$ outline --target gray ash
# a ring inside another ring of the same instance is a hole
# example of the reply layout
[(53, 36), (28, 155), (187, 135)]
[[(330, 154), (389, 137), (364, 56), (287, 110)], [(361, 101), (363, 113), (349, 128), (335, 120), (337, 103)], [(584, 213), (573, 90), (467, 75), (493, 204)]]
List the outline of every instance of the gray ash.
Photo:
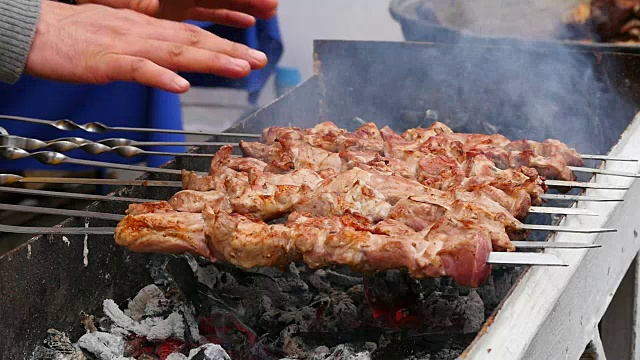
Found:
[(520, 271), (496, 269), (487, 284), (477, 289), (463, 288), (446, 278), (415, 280), (402, 271), (389, 271), (366, 277), (343, 268), (313, 270), (302, 264), (292, 264), (283, 271), (265, 268), (246, 271), (223, 263), (212, 263), (187, 256), (157, 257), (148, 266), (155, 284), (145, 287), (123, 305), (107, 299), (93, 315), (82, 314), (79, 319), (85, 326), (86, 334), (73, 343), (63, 334), (52, 330), (45, 345), (34, 352), (33, 359), (153, 359), (185, 360), (192, 359), (299, 359), (322, 360), (413, 359), (453, 359), (462, 353), (518, 276)]

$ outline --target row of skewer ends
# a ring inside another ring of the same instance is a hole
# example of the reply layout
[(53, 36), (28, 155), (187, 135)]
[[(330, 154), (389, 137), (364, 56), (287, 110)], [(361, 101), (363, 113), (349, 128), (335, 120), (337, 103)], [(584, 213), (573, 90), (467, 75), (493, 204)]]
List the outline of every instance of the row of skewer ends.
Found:
[(312, 267), (346, 265), (357, 271), (366, 272), (403, 268), (414, 278), (449, 276), (462, 285), (476, 287), (485, 281), (492, 270), (487, 260), (490, 252), (515, 251), (511, 241), (526, 238), (522, 222), (532, 205), (539, 205), (546, 190), (544, 179), (576, 180), (568, 166), (583, 166), (583, 161), (575, 150), (556, 140), (537, 142), (522, 140), (513, 142), (503, 136), (455, 133), (441, 122), (428, 127), (412, 129), (400, 134), (387, 127), (380, 129), (373, 123), (365, 124), (351, 133), (328, 121), (311, 128), (273, 127), (265, 129), (259, 142), (240, 142), (243, 157), (233, 157), (231, 146), (223, 146), (213, 157), (209, 174), (204, 176), (184, 169), (182, 177), (183, 189), (167, 201), (131, 204), (124, 219), (119, 222), (115, 235), (117, 244), (139, 252), (188, 253), (214, 260), (222, 260), (244, 268), (263, 267), (283, 267), (293, 261), (302, 261)]

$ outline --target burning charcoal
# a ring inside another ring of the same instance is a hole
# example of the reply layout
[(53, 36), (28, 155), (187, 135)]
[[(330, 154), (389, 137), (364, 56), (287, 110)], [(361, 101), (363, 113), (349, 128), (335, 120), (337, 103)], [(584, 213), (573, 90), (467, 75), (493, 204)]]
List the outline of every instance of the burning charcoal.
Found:
[(144, 317), (153, 316), (157, 316), (168, 310), (169, 302), (164, 296), (164, 292), (155, 285), (149, 285), (142, 289), (138, 293), (128, 304), (128, 308), (123, 313), (135, 321), (139, 321)]
[(332, 351), (329, 355), (323, 358), (317, 360), (371, 360), (371, 355), (368, 351), (358, 352), (355, 351), (352, 346), (348, 345), (340, 345), (335, 348)]
[(80, 315), (82, 324), (87, 332), (96, 332), (97, 330), (94, 323), (94, 316), (81, 312)]
[(141, 336), (145, 336), (149, 341), (162, 340), (172, 337), (184, 340), (185, 329), (183, 316), (177, 313), (172, 313), (165, 319), (157, 317), (151, 318), (146, 318), (139, 322), (135, 321), (126, 315), (112, 300), (108, 299), (103, 302), (103, 309), (105, 313), (113, 322), (112, 332), (116, 332), (126, 335), (130, 332)]
[(88, 333), (82, 336), (78, 341), (78, 346), (96, 356), (100, 360), (110, 360), (123, 358), (125, 349), (125, 343), (122, 337), (102, 332), (94, 332), (92, 333)]
[(469, 296), (460, 296), (452, 299), (448, 299), (440, 292), (433, 292), (425, 301), (420, 303), (416, 308), (415, 312), (425, 319), (425, 324), (436, 330), (449, 330), (452, 328), (463, 333), (467, 333), (479, 330), (484, 320), (484, 304), (478, 294), (473, 290)]
[(231, 360), (231, 357), (227, 353), (221, 346), (214, 344), (207, 344), (195, 349), (191, 350), (189, 354), (188, 360)]
[(329, 269), (325, 271), (326, 277), (333, 286), (337, 286), (346, 289), (350, 288), (354, 286), (359, 285), (363, 283), (362, 277), (361, 275), (353, 276), (346, 274), (334, 271)]
[(39, 346), (38, 345), (32, 354), (31, 360), (84, 360), (86, 359), (85, 355), (79, 350), (74, 350), (75, 352), (71, 354), (63, 354), (55, 350)]
[(325, 280), (325, 274), (324, 270), (321, 269), (316, 271), (313, 275), (309, 277), (309, 282), (318, 290), (323, 293), (328, 292), (331, 290), (331, 285), (327, 282)]
[(485, 319), (484, 312), (484, 304), (482, 300), (478, 294), (474, 291), (469, 294), (469, 295), (461, 306), (464, 308), (462, 315), (464, 318), (464, 324), (462, 329), (462, 333), (466, 334), (479, 332)]
[(325, 346), (321, 346), (317, 348), (309, 355), (309, 360), (318, 360), (325, 359), (330, 353), (330, 349)]
[(148, 354), (144, 354), (137, 358), (137, 360), (159, 360), (159, 358), (155, 356)]
[(184, 319), (186, 323), (186, 340), (191, 343), (196, 344), (204, 344), (206, 340), (200, 334), (198, 323), (196, 319), (196, 313), (193, 305), (183, 304), (178, 308), (183, 315)]
[(165, 360), (188, 360), (187, 356), (184, 355), (180, 353), (173, 353), (166, 357)]
[(45, 343), (47, 347), (56, 351), (63, 354), (73, 354), (75, 351), (75, 349), (67, 335), (64, 333), (54, 329), (49, 329), (47, 332), (47, 338), (45, 339)]
[(364, 285), (360, 284), (361, 285), (356, 285), (347, 290), (346, 293), (352, 300), (356, 304), (365, 302), (366, 300)]
[(295, 358), (306, 358), (308, 354), (307, 355), (306, 346), (303, 340), (297, 336), (300, 328), (296, 325), (289, 325), (280, 333), (280, 337), (282, 341), (284, 351), (287, 356)]

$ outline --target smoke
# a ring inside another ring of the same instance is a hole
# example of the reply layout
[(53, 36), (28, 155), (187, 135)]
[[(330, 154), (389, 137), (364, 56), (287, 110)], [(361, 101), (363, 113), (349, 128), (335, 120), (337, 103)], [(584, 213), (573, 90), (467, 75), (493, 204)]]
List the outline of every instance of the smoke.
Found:
[(443, 25), (450, 28), (459, 29), (478, 35), (487, 36), (503, 36), (507, 34), (513, 37), (518, 37), (544, 39), (553, 38), (564, 32), (562, 21), (565, 15), (577, 5), (578, 1), (537, 0), (533, 1), (511, 0), (485, 0), (479, 1), (457, 0), (439, 0), (435, 1), (421, 2), (419, 11), (425, 12), (431, 9), (436, 13), (438, 18)]
[[(575, 46), (548, 46), (539, 40), (555, 41), (569, 37), (571, 31), (563, 22), (563, 18), (578, 5), (578, 0), (570, 1), (538, 0), (525, 2), (516, 0), (494, 0), (472, 1), (449, 0), (445, 1), (420, 1), (422, 12), (428, 5), (443, 25), (471, 36), (471, 40), (461, 37), (453, 43), (460, 45), (451, 57), (455, 59), (469, 59), (479, 56), (480, 52), (474, 45), (473, 35), (482, 38), (521, 38), (514, 42), (494, 40), (493, 44), (510, 44), (516, 51), (506, 51), (490, 58), (491, 64), (465, 61), (474, 64), (466, 73), (462, 74), (454, 69), (444, 69), (434, 72), (436, 82), (450, 83), (456, 81), (467, 85), (457, 90), (474, 99), (473, 92), (488, 91), (494, 99), (482, 97), (494, 110), (480, 116), (472, 116), (467, 121), (481, 120), (486, 123), (483, 128), (505, 133), (513, 137), (541, 140), (545, 138), (557, 138), (585, 152), (600, 152), (607, 151), (633, 116), (627, 113), (625, 119), (612, 119), (607, 115), (615, 114), (615, 110), (607, 111), (607, 107), (613, 108), (629, 106), (606, 76), (607, 70), (617, 76), (622, 73), (620, 63), (611, 63), (609, 68), (598, 74), (601, 66), (598, 52), (589, 51), (577, 51)], [(475, 78), (473, 83), (457, 78), (460, 76)], [(483, 87), (493, 83), (494, 89)], [(467, 127), (475, 127), (467, 123)]]
[[(636, 72), (622, 71), (622, 65), (640, 67), (636, 56), (606, 53), (599, 48), (565, 42), (464, 36), (446, 29), (423, 16), (425, 0), (394, 0), (392, 4), (392, 15), (402, 24), (406, 39), (410, 41), (433, 42), (429, 44), (373, 42), (351, 42), (321, 41), (316, 43), (316, 55), (320, 63), (327, 118), (345, 127), (355, 117), (391, 126), (398, 131), (417, 126), (428, 126), (434, 119), (447, 123), (457, 132), (500, 133), (514, 140), (524, 138), (533, 140), (558, 139), (585, 153), (607, 153), (638, 110), (628, 96), (640, 90), (631, 77)], [(461, 22), (474, 29), (483, 29), (494, 34), (501, 29), (531, 29), (541, 18), (552, 17), (554, 21), (542, 21), (541, 31), (528, 31), (537, 34), (558, 34), (563, 28), (550, 25), (561, 20), (566, 7), (550, 7), (551, 1), (524, 2), (511, 0), (443, 1), (455, 5), (446, 16), (454, 20), (453, 14), (461, 14)], [(490, 16), (495, 10), (501, 16)], [(544, 8), (541, 16), (537, 11)]]

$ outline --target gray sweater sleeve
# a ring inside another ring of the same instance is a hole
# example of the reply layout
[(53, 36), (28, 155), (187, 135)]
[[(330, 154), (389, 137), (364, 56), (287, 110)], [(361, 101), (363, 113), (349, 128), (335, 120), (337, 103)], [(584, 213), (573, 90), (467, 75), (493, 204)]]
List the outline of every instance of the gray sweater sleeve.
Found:
[(41, 9), (41, 0), (0, 0), (0, 82), (13, 84), (18, 80), (24, 70), (28, 54), (30, 50), (35, 33)]

